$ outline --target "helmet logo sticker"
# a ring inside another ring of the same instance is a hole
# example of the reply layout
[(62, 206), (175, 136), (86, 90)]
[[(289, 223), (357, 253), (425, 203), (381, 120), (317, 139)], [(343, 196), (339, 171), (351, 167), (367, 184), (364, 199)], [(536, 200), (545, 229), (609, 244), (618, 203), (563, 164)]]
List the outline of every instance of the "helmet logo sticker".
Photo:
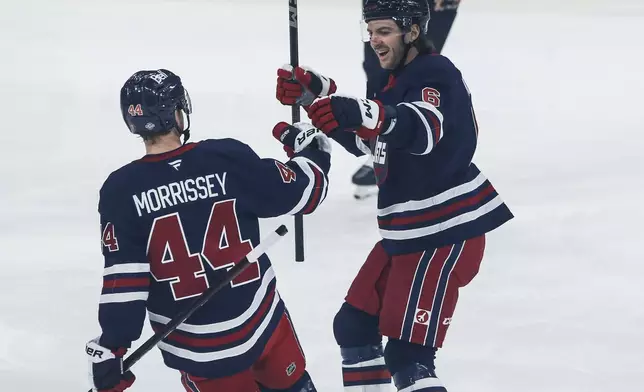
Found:
[(145, 126), (145, 127), (148, 131), (152, 131), (155, 127), (155, 124), (151, 122), (148, 122)]
[(168, 75), (160, 70), (158, 70), (156, 74), (153, 74), (148, 76), (159, 84), (161, 84), (166, 78), (167, 80)]

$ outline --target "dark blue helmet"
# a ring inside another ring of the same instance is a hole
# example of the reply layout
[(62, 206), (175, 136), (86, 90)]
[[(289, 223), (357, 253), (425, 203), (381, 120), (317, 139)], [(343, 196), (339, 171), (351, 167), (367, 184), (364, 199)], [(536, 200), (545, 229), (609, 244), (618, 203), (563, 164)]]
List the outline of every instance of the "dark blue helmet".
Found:
[(363, 18), (366, 23), (371, 20), (384, 19), (393, 19), (404, 32), (408, 32), (413, 24), (419, 24), (422, 36), (427, 33), (430, 16), (430, 6), (428, 0), (364, 0), (363, 7)]
[[(127, 80), (121, 90), (120, 101), (122, 116), (131, 133), (147, 137), (164, 134), (174, 127), (179, 133), (184, 135), (184, 142), (189, 138), (189, 116), (192, 112), (191, 102), (187, 90), (183, 87), (180, 77), (165, 69), (147, 70), (138, 71)], [(175, 111), (182, 109), (187, 118), (188, 125), (184, 130), (177, 122)]]

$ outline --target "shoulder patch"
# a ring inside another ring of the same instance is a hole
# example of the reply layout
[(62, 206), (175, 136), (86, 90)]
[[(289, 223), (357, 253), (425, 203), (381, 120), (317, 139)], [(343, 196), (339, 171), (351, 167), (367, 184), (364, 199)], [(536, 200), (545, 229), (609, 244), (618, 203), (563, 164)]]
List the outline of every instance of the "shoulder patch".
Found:
[(284, 183), (290, 183), (296, 180), (296, 173), (290, 168), (284, 164), (276, 160), (274, 162), (281, 176)]
[(422, 91), (422, 100), (436, 107), (440, 107), (440, 93), (437, 89), (428, 87), (424, 87)]

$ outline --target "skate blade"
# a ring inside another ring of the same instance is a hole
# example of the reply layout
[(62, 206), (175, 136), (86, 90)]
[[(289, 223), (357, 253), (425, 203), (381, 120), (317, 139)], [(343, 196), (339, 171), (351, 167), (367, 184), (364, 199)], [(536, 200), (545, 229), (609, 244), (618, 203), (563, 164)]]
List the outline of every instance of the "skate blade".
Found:
[(357, 186), (355, 191), (354, 194), (354, 198), (358, 200), (361, 200), (369, 198), (378, 194), (378, 187), (376, 186)]

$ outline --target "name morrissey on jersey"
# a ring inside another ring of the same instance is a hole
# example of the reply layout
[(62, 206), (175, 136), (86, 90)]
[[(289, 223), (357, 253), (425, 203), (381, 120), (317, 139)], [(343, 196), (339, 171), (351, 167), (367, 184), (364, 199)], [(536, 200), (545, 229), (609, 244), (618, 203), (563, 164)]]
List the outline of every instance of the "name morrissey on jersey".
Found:
[(171, 183), (147, 190), (132, 196), (139, 217), (146, 213), (156, 212), (162, 209), (202, 199), (214, 198), (221, 195), (226, 196), (226, 178), (227, 172), (223, 172), (199, 177), (186, 179), (181, 181)]

